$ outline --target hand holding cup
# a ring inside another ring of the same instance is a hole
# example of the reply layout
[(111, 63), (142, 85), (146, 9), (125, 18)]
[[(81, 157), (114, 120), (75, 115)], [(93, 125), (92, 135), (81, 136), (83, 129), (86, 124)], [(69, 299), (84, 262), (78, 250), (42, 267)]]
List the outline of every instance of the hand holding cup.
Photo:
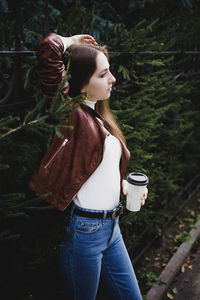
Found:
[(128, 175), (127, 180), (123, 180), (122, 189), (123, 187), (123, 192), (126, 196), (127, 194), (126, 203), (126, 208), (131, 211), (139, 211), (141, 207), (145, 204), (145, 201), (147, 197), (148, 192), (147, 185), (149, 182), (148, 178), (145, 174), (133, 172)]

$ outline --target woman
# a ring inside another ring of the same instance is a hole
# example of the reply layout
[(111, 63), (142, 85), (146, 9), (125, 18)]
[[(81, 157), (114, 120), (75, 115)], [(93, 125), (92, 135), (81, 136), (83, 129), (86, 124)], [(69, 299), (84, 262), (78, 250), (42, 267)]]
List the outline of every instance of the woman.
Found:
[[(54, 137), (52, 144), (42, 160), (40, 167), (32, 179), (30, 185), (33, 190), (41, 194), (47, 194), (46, 200), (60, 210), (64, 210), (72, 203), (67, 226), (67, 236), (64, 241), (60, 256), (61, 268), (68, 299), (83, 300), (95, 300), (100, 278), (109, 292), (110, 299), (141, 300), (142, 298), (132, 266), (119, 229), (119, 216), (122, 212), (122, 207), (120, 203), (120, 194), (121, 190), (126, 194), (125, 184), (123, 180), (130, 155), (125, 145), (125, 140), (108, 107), (107, 99), (109, 98), (115, 79), (109, 69), (108, 55), (105, 47), (99, 47), (91, 35), (77, 35), (70, 37), (64, 37), (54, 34), (49, 34), (39, 45), (38, 55), (40, 66), (39, 79), (42, 92), (51, 98), (55, 93), (65, 73), (65, 69), (62, 59), (62, 55), (66, 50), (71, 53), (70, 72), (71, 77), (70, 81), (63, 90), (63, 95), (77, 96), (83, 92), (87, 92), (89, 98), (69, 115), (69, 123), (74, 129), (62, 129), (63, 138)], [(147, 198), (147, 191), (143, 196), (142, 201)]]

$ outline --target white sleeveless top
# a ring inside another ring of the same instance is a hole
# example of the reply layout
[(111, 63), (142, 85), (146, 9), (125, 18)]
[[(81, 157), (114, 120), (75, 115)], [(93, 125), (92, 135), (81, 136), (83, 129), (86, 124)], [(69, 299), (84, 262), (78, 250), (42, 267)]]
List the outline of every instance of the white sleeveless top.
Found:
[[(122, 151), (121, 144), (117, 138), (110, 134), (105, 139), (103, 159), (101, 163), (89, 178), (83, 185), (78, 192), (74, 199), (74, 203), (80, 207), (88, 209), (101, 210), (108, 210), (112, 209), (119, 203), (120, 195), (120, 162)], [(96, 102), (85, 100), (85, 104), (89, 106), (94, 109)], [(97, 120), (101, 122), (103, 127), (103, 122), (99, 119)]]

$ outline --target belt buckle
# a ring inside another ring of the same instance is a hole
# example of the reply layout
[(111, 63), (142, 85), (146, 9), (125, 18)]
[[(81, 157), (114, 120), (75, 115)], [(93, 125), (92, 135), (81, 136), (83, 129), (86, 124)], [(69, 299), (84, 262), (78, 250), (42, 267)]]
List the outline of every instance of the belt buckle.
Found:
[(123, 208), (122, 204), (120, 204), (113, 210), (112, 215), (112, 219), (114, 220), (123, 213)]

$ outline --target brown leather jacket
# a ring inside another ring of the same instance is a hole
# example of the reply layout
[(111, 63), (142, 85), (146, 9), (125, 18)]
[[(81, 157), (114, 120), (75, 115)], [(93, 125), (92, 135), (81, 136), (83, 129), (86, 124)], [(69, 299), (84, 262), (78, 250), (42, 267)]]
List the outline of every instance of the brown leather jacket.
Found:
[[(50, 147), (44, 157), (37, 172), (33, 176), (30, 183), (31, 189), (40, 194), (47, 194), (46, 199), (48, 202), (60, 210), (64, 210), (72, 200), (81, 187), (96, 169), (102, 161), (104, 150), (104, 142), (106, 137), (109, 133), (100, 123), (95, 117), (101, 118), (96, 111), (83, 104), (69, 115), (69, 124), (73, 125), (73, 129), (65, 129), (62, 131), (63, 135), (62, 139), (55, 136)], [(39, 45), (40, 79), (40, 83), (42, 91), (49, 96), (53, 96), (60, 82), (64, 75), (64, 65), (62, 60), (63, 44), (58, 35), (50, 34)], [(121, 183), (124, 177), (130, 156), (130, 154), (124, 143), (120, 140), (122, 147), (122, 154), (120, 164)], [(68, 85), (63, 92), (66, 96), (68, 91)]]

